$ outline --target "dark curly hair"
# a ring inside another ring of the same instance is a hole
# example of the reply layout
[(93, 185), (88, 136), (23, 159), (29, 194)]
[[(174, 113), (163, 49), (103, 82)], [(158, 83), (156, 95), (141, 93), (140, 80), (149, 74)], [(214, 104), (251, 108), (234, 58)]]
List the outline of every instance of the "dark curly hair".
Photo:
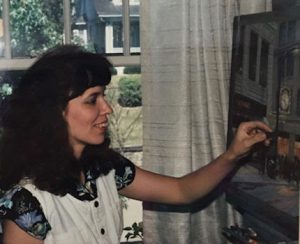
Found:
[[(74, 185), (80, 181), (80, 172), (83, 168), (83, 163), (75, 158), (68, 137), (67, 124), (63, 117), (62, 113), (66, 107), (69, 100), (80, 95), (88, 88), (95, 86), (105, 86), (109, 84), (111, 77), (111, 70), (112, 66), (108, 60), (100, 54), (90, 53), (75, 45), (63, 45), (54, 48), (45, 53), (29, 68), (21, 79), (15, 90), (3, 108), (2, 123), (3, 128), (0, 146), (0, 183), (2, 189), (8, 189), (25, 177), (29, 177), (39, 189), (48, 191), (57, 195), (65, 195)], [(84, 152), (97, 151), (98, 156), (107, 149), (109, 145), (106, 144), (88, 147)], [(106, 172), (110, 166), (104, 166)]]

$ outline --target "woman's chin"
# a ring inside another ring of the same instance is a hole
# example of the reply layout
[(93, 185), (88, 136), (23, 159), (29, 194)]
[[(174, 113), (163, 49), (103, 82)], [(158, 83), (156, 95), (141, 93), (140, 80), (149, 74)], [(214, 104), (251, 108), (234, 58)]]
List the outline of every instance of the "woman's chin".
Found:
[(94, 140), (89, 144), (93, 145), (99, 145), (104, 143), (105, 141), (105, 137), (101, 138), (99, 138)]

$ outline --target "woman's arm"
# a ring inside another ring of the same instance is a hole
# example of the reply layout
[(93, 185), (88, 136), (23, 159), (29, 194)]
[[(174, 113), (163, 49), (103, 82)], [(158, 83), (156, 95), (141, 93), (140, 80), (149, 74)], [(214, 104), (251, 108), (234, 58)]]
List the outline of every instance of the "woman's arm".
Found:
[(144, 201), (149, 201), (173, 204), (179, 204), (190, 203), (204, 196), (216, 187), (228, 174), (236, 165), (236, 161), (247, 154), (254, 144), (261, 142), (269, 143), (266, 137), (265, 131), (270, 132), (271, 130), (268, 126), (261, 122), (257, 121), (242, 123), (237, 130), (236, 135), (228, 150), (210, 163), (191, 173), (179, 178), (159, 175), (136, 167), (136, 172), (134, 181), (128, 186), (121, 190), (119, 193), (128, 197)]
[(5, 220), (4, 223), (3, 228), (4, 226), (3, 235), (3, 244), (43, 244), (44, 242), (45, 241), (41, 240), (35, 238), (31, 236), (15, 224), (13, 221), (9, 220)]

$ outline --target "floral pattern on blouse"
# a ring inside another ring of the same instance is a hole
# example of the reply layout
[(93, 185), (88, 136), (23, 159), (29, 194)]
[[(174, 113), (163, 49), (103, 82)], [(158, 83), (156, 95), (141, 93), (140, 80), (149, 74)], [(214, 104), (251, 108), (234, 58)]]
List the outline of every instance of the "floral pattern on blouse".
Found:
[(9, 219), (15, 222), (20, 228), (24, 230), (29, 234), (34, 237), (41, 240), (45, 239), (46, 234), (51, 228), (44, 215), (37, 199), (28, 191), (20, 186), (16, 185), (16, 186), (7, 191), (0, 191), (0, 214), (1, 218)]
[(123, 174), (121, 175), (115, 175), (115, 182), (116, 180), (117, 189), (121, 189), (128, 185), (132, 182), (134, 175), (133, 169), (129, 166), (126, 166)]
[[(38, 200), (26, 189), (16, 184), (16, 186), (7, 191), (2, 191), (0, 188), (0, 216), (1, 220), (5, 219), (9, 219), (13, 221), (22, 229), (32, 236), (38, 239), (44, 240), (48, 231), (52, 229), (44, 214), (41, 206)], [(100, 168), (96, 167), (91, 167), (90, 169), (86, 169), (84, 173), (85, 175), (85, 183), (76, 185), (70, 194), (76, 198), (83, 201), (90, 201), (97, 198), (97, 191), (96, 180), (101, 174)], [(135, 167), (133, 163), (120, 155), (119, 156), (114, 164), (116, 188), (119, 190), (127, 186), (133, 181), (135, 174)]]

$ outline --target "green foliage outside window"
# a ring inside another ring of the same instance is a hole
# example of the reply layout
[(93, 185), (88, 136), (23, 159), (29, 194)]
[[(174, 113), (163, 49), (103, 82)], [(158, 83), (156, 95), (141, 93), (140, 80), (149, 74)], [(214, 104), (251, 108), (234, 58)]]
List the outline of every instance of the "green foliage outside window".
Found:
[(94, 53), (96, 52), (94, 44), (92, 41), (87, 42), (89, 43), (85, 43), (85, 41), (80, 37), (76, 35), (72, 35), (72, 38), (71, 43), (77, 45), (81, 46), (86, 49), (86, 50)]
[(49, 48), (61, 43), (63, 39), (63, 1), (59, 0), (49, 0), (45, 1), (39, 0), (10, 0), (10, 25), (11, 43), (13, 52), (13, 56), (35, 56)]
[(131, 76), (126, 76), (122, 77), (119, 81), (119, 97), (118, 101), (121, 106), (124, 107), (137, 107), (142, 105), (142, 94), (141, 89), (140, 76), (138, 75), (129, 75)]
[(3, 99), (7, 96), (12, 94), (13, 89), (11, 85), (8, 83), (2, 83), (4, 84), (0, 85), (0, 97)]

